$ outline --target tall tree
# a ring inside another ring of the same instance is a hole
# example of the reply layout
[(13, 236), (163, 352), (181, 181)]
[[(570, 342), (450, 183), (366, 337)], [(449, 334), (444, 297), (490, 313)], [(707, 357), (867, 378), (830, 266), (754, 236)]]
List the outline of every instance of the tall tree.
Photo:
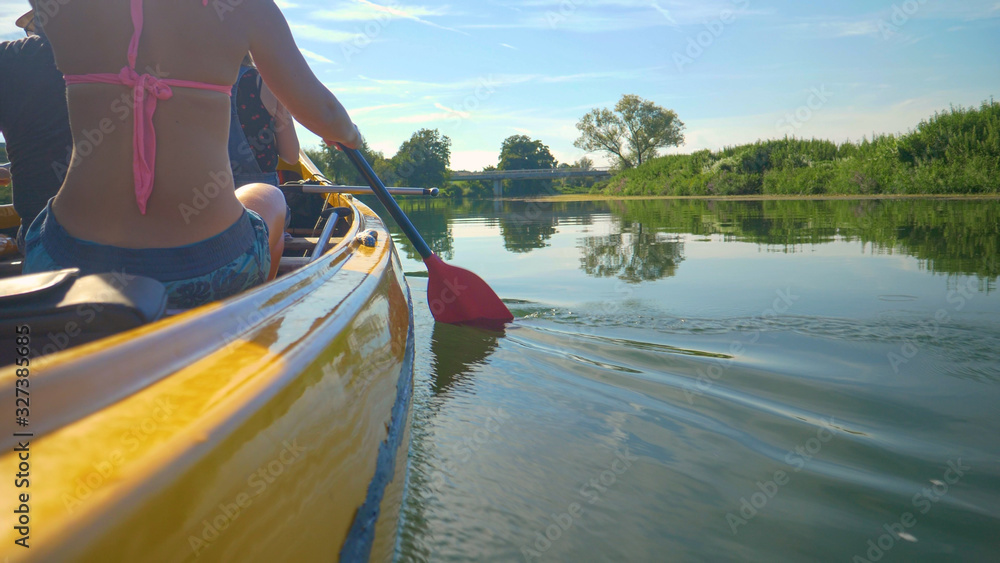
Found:
[[(306, 150), (307, 154), (321, 170), (327, 178), (339, 184), (359, 186), (367, 185), (361, 175), (343, 152), (335, 148), (330, 147), (323, 144), (320, 152)], [(370, 164), (387, 186), (394, 185), (391, 178), (382, 176), (389, 176), (387, 168), (387, 160), (382, 153), (372, 149), (364, 140), (359, 151)]]
[(684, 141), (683, 130), (685, 126), (674, 111), (666, 109), (632, 94), (626, 94), (620, 99), (613, 111), (606, 108), (592, 110), (581, 119), (576, 126), (582, 134), (573, 145), (584, 150), (605, 152), (615, 157), (622, 168), (633, 168), (656, 156), (659, 148), (682, 145)]
[(439, 187), (444, 188), (450, 176), (450, 151), (451, 141), (449, 137), (440, 134), (439, 130), (421, 129), (415, 133), (401, 145), (396, 155), (391, 159), (396, 176), (403, 182), (410, 186), (425, 188)]
[[(547, 146), (539, 140), (533, 140), (525, 135), (514, 135), (504, 140), (499, 159), (498, 170), (522, 170), (551, 169), (556, 166), (556, 160)], [(510, 195), (527, 195), (552, 192), (552, 179), (542, 180), (505, 180), (505, 192)]]

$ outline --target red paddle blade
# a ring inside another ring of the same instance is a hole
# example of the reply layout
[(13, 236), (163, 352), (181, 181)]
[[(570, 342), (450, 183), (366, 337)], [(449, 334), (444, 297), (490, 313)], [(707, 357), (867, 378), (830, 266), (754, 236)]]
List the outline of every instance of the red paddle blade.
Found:
[(467, 270), (446, 264), (437, 255), (433, 254), (424, 260), (428, 270), (428, 301), (432, 314), (436, 321), (453, 324), (460, 323), (500, 323), (512, 321), (514, 317), (493, 290), (477, 275)]

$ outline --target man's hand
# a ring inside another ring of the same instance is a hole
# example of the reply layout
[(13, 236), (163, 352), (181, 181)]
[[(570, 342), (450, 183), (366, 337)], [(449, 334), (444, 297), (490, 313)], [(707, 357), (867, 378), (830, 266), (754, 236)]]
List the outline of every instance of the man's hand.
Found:
[(9, 185), (11, 180), (11, 176), (9, 170), (9, 162), (8, 164), (0, 165), (0, 186), (5, 186)]

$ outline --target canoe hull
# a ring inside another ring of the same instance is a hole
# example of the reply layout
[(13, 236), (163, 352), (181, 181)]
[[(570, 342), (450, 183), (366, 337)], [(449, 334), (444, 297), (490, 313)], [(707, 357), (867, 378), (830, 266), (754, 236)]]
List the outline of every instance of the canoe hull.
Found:
[[(361, 204), (354, 202), (360, 228), (374, 228), (380, 235), (376, 248), (351, 246), (330, 251), (321, 261), (236, 299), (243, 305), (223, 304), (195, 310), (122, 337), (82, 346), (42, 360), (37, 364), (32, 397), (39, 405), (37, 418), (57, 420), (31, 446), (39, 461), (32, 467), (32, 557), (43, 560), (123, 561), (322, 561), (390, 558), (404, 483), (413, 358), (412, 304), (392, 241), (378, 217)], [(101, 402), (100, 389), (108, 379), (138, 381), (128, 394)], [(64, 423), (55, 405), (73, 403), (68, 394), (91, 404)], [(170, 338), (170, 332), (217, 340), (207, 348)], [(174, 355), (169, 374), (151, 372), (151, 358)], [(10, 548), (17, 534), (8, 528), (1, 554), (24, 557)], [(1, 486), (4, 506), (16, 497), (12, 482)], [(13, 475), (17, 459), (6, 453), (0, 467)], [(13, 369), (0, 375), (0, 385), (12, 388)], [(72, 373), (73, 365), (95, 373)]]

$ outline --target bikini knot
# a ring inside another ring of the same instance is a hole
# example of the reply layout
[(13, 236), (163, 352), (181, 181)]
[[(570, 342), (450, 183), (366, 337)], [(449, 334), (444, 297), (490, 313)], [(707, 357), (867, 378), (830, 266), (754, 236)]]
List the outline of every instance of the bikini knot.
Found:
[(157, 99), (162, 100), (169, 99), (172, 95), (172, 89), (166, 84), (156, 77), (150, 74), (145, 74), (139, 75), (135, 70), (128, 67), (123, 67), (119, 73), (119, 78), (124, 85), (142, 90), (148, 92)]

